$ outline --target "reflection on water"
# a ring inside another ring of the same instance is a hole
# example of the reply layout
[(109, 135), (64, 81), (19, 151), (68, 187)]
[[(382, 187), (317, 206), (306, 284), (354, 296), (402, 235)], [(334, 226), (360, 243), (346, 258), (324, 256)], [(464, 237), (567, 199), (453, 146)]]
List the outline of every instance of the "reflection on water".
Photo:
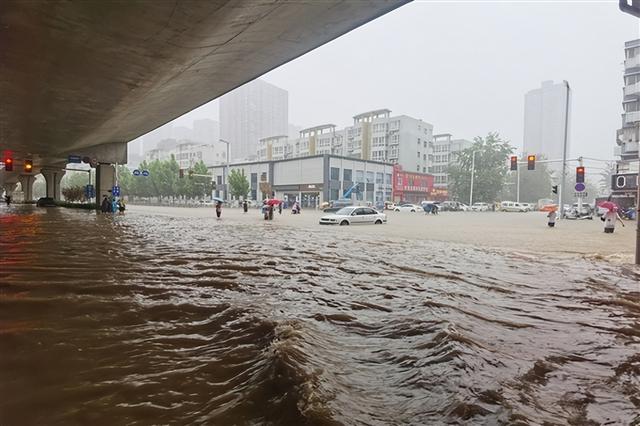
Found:
[(583, 260), (551, 260), (432, 242), (379, 241), (359, 235), (357, 228), (303, 232), (268, 223), (231, 225), (213, 220), (134, 215), (107, 217), (85, 212), (50, 209), (16, 211), (0, 215), (0, 424), (265, 424), (596, 424), (627, 424), (640, 421), (640, 275), (636, 269)]

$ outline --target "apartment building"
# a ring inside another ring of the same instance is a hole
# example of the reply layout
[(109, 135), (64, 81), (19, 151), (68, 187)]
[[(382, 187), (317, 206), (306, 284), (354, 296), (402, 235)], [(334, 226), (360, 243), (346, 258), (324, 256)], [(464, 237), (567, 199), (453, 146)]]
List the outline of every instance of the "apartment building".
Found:
[[(334, 124), (326, 124), (301, 130), (298, 138), (288, 142), (291, 146), (288, 151), (295, 157), (300, 157), (326, 154), (402, 165), (403, 170), (427, 173), (432, 159), (433, 140), (433, 126), (425, 121), (404, 115), (391, 116), (391, 111), (387, 109), (380, 109), (359, 114), (353, 117), (353, 124), (339, 131)], [(267, 160), (264, 144), (258, 151), (257, 156), (259, 160)]]
[(160, 142), (160, 147), (146, 152), (145, 155), (145, 160), (149, 162), (156, 160), (164, 161), (170, 159), (173, 154), (181, 169), (191, 169), (198, 161), (203, 161), (205, 165), (210, 166), (226, 162), (226, 153), (224, 147), (198, 143), (190, 140), (182, 140), (176, 141), (171, 139), (167, 139)]
[(433, 151), (431, 164), (429, 168), (429, 173), (433, 174), (434, 178), (434, 187), (442, 190), (446, 190), (448, 185), (448, 168), (450, 164), (456, 161), (456, 153), (472, 146), (472, 142), (464, 139), (453, 139), (452, 134), (448, 133), (438, 134), (433, 136)]
[(612, 185), (613, 195), (617, 198), (626, 198), (626, 200), (619, 200), (619, 204), (626, 205), (635, 204), (638, 185), (640, 126), (640, 39), (625, 42), (623, 102), (622, 127), (617, 130), (616, 146), (613, 153), (619, 158), (616, 163), (616, 173), (612, 179)]

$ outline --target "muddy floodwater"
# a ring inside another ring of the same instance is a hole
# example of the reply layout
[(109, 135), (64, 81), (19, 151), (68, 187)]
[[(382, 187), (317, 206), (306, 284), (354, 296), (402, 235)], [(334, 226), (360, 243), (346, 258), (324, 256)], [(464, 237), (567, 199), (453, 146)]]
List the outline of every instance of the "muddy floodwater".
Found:
[(359, 227), (297, 228), (281, 223), (237, 223), (206, 217), (179, 217), (131, 212), (115, 217), (70, 209), (3, 208), (0, 212), (0, 425), (117, 425), (121, 424), (294, 425), (430, 425), (452, 424), (557, 425), (640, 425), (640, 271), (634, 267), (577, 257), (538, 256), (436, 241), (410, 241), (361, 232)]

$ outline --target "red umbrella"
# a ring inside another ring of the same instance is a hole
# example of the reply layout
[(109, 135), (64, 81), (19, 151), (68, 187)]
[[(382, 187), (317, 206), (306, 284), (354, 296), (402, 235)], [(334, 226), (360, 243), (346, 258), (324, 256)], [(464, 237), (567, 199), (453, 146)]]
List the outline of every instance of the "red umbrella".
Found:
[(266, 204), (270, 206), (277, 205), (278, 205), (283, 202), (282, 201), (277, 199), (270, 199), (266, 201)]
[(540, 210), (540, 211), (545, 212), (557, 211), (558, 210), (558, 206), (554, 204), (547, 204), (549, 205), (544, 205)]
[(619, 209), (617, 205), (614, 203), (610, 201), (606, 201), (599, 204), (598, 203), (598, 207), (604, 208), (610, 211), (616, 211)]

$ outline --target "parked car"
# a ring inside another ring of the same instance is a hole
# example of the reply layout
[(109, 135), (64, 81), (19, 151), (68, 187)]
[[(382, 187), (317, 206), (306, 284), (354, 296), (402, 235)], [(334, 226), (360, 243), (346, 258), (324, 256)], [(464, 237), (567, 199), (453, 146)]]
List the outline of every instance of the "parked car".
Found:
[(396, 206), (397, 207), (396, 203), (391, 202), (387, 201), (386, 203), (385, 201), (384, 209), (387, 210), (395, 210)]
[(380, 213), (373, 208), (352, 206), (350, 207), (345, 207), (339, 210), (335, 214), (331, 214), (321, 217), (319, 223), (322, 225), (340, 225), (342, 226), (354, 224), (382, 224), (387, 222), (387, 218), (386, 214)]
[(460, 209), (460, 211), (471, 211), (471, 209), (468, 205), (459, 202), (458, 204)]
[(414, 204), (402, 204), (404, 205), (396, 206), (397, 207), (393, 211), (400, 212), (413, 212), (422, 211), (422, 207)]
[(481, 202), (476, 202), (471, 206), (471, 210), (474, 211), (478, 211), (480, 212), (485, 211), (489, 211), (489, 206), (487, 203)]
[(500, 208), (502, 211), (509, 212), (525, 212), (530, 211), (530, 207), (524, 203), (519, 203), (511, 201), (504, 201), (500, 203)]
[(578, 203), (574, 203), (570, 209), (566, 213), (566, 218), (571, 219), (593, 219), (593, 211), (590, 205), (586, 203), (582, 204), (580, 209)]

